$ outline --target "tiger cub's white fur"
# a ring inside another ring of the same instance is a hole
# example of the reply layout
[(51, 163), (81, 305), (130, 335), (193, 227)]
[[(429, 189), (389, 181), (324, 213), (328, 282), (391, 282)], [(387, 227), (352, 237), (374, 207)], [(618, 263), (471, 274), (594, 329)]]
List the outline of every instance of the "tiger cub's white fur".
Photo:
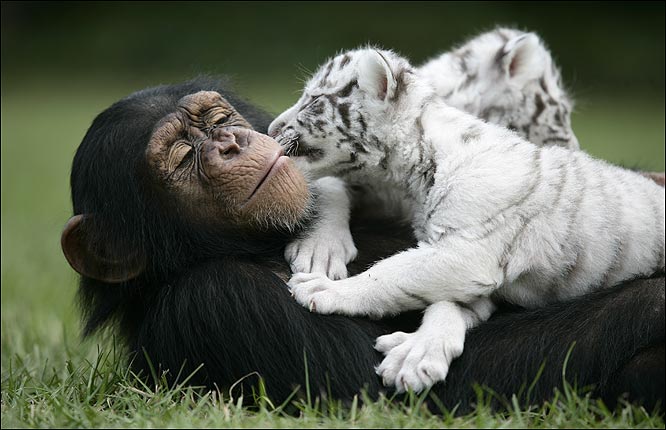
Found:
[[(572, 103), (560, 81), (560, 74), (549, 52), (536, 34), (507, 28), (499, 28), (473, 38), (460, 46), (429, 61), (416, 71), (433, 85), (437, 93), (446, 103), (486, 120), (510, 128), (536, 145), (558, 145), (577, 150), (578, 142), (571, 128), (570, 116)], [(350, 201), (343, 182), (330, 177), (316, 181), (315, 187), (319, 189), (321, 217), (309, 234), (289, 244), (284, 255), (291, 265), (293, 272), (323, 272), (333, 280), (347, 277), (346, 265), (358, 255), (349, 230)], [(368, 205), (393, 215), (401, 214), (410, 219), (409, 207), (404, 207), (400, 194), (384, 189), (376, 189), (366, 184), (354, 193)], [(288, 110), (271, 124), (269, 133), (275, 136), (292, 116)], [(344, 121), (341, 110), (339, 120)]]
[(334, 281), (319, 273), (297, 274), (289, 282), (297, 301), (317, 312), (380, 317), (414, 309), (426, 309), (421, 329), (412, 334), (396, 333), (379, 338), (376, 347), (387, 355), (377, 370), (387, 384), (419, 390), (445, 378), (450, 361), (462, 352), (466, 330), (488, 317), (494, 311), (491, 294), (520, 305), (529, 307), (577, 296), (594, 288), (608, 287), (628, 279), (664, 270), (664, 189), (643, 176), (594, 159), (584, 153), (555, 146), (536, 147), (510, 130), (483, 121), (444, 103), (430, 83), (394, 52), (363, 49), (337, 56), (323, 66), (307, 85), (300, 101), (277, 120), (284, 122), (278, 140), (289, 146), (299, 162), (316, 177), (339, 176), (353, 184), (365, 184), (399, 193), (411, 208), (413, 227), (419, 246), (380, 261), (366, 271), (350, 278)]

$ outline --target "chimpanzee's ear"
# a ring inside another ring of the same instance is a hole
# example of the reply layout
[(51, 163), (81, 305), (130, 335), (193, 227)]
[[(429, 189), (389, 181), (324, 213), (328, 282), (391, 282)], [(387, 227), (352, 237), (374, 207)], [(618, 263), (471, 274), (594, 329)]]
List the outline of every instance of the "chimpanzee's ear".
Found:
[(139, 276), (144, 270), (146, 265), (145, 258), (134, 253), (130, 255), (114, 255), (103, 248), (103, 244), (93, 244), (86, 232), (86, 221), (90, 216), (76, 215), (68, 220), (61, 235), (61, 244), (64, 255), (73, 269), (80, 274), (87, 277), (109, 283), (122, 283)]
[(374, 49), (371, 49), (364, 52), (359, 60), (358, 69), (359, 74), (358, 79), (359, 88), (376, 97), (382, 101), (392, 97), (396, 90), (397, 86), (397, 82), (394, 74), (387, 60), (382, 53)]
[(543, 75), (547, 67), (550, 67), (549, 59), (549, 55), (545, 48), (541, 45), (538, 36), (532, 33), (527, 33), (510, 39), (504, 46), (500, 52), (500, 65), (506, 77), (511, 80), (515, 81), (518, 85), (522, 85), (529, 80), (537, 78)]

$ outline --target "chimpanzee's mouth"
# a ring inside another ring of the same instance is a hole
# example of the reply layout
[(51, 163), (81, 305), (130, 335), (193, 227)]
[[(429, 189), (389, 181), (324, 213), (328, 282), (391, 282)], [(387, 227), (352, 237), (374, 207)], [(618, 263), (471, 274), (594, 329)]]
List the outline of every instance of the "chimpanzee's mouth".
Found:
[(284, 155), (284, 151), (283, 148), (279, 148), (273, 156), (273, 157), (269, 163), (267, 163), (267, 167), (264, 174), (248, 198), (246, 204), (250, 202), (260, 189), (265, 183), (269, 182), (272, 177), (285, 163), (288, 159), (288, 157)]

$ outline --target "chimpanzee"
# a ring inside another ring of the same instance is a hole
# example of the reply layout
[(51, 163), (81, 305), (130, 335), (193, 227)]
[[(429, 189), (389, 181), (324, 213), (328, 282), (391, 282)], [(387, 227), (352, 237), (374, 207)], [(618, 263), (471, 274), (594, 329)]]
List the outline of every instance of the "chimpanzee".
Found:
[[(95, 118), (74, 157), (70, 180), (74, 214), (62, 233), (62, 248), (69, 263), (81, 276), (79, 297), (84, 319), (84, 336), (108, 325), (125, 342), (135, 370), (149, 378), (151, 365), (173, 383), (200, 368), (187, 383), (224, 390), (251, 373), (263, 377), (268, 396), (280, 404), (299, 386), (304, 392), (307, 380), (311, 392), (347, 401), (364, 388), (372, 399), (384, 389), (374, 369), (383, 356), (372, 348), (377, 336), (398, 330), (412, 331), (421, 317), (414, 313), (380, 321), (309, 313), (292, 298), (284, 281), (290, 274), (282, 255), (287, 240), (317, 218), (317, 194), (275, 141), (264, 134), (271, 119), (267, 114), (232, 94), (225, 80), (202, 77), (182, 84), (161, 86), (140, 91), (118, 101)], [(575, 342), (567, 366), (567, 378), (581, 386), (595, 385), (595, 394), (613, 403), (622, 392), (651, 406), (664, 395), (664, 278), (659, 276), (533, 311), (507, 308), (469, 334), (464, 355), (453, 362), (446, 384), (437, 384), (431, 392), (447, 407), (467, 411), (476, 398), (472, 383), (484, 384), (506, 398), (534, 380), (543, 361), (546, 365), (525, 403), (546, 400), (562, 382), (562, 368), (566, 354)], [(362, 220), (352, 226), (360, 257), (349, 272), (358, 273), (374, 260), (411, 246), (410, 228), (388, 221)], [(252, 376), (238, 384), (248, 390), (258, 381)]]

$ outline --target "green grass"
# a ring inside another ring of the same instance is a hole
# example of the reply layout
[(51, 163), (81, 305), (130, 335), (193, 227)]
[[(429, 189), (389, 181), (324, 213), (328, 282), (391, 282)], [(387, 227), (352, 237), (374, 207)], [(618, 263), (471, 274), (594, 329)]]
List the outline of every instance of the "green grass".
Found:
[[(70, 215), (69, 171), (73, 155), (93, 117), (101, 110), (140, 85), (101, 89), (81, 83), (72, 83), (51, 87), (29, 86), (3, 81), (1, 126), (2, 204), (1, 342), (2, 350), (2, 427), (191, 427), (195, 426), (244, 427), (580, 427), (608, 428), (664, 427), (663, 417), (627, 405), (612, 413), (589, 399), (571, 392), (560, 393), (556, 400), (537, 409), (493, 416), (485, 407), (466, 417), (433, 417), (418, 407), (418, 399), (404, 405), (392, 406), (386, 400), (349, 410), (331, 406), (302, 405), (302, 416), (298, 418), (283, 416), (278, 406), (265, 401), (259, 410), (252, 411), (239, 407), (235, 399), (223, 399), (189, 390), (166, 390), (163, 386), (143, 387), (134, 381), (119, 354), (108, 340), (80, 341), (78, 316), (74, 303), (76, 277), (60, 252), (59, 238), (62, 227)], [(611, 161), (652, 170), (664, 170), (664, 106), (661, 97), (614, 98), (610, 95), (580, 101), (574, 123), (581, 145), (594, 155)], [(243, 86), (251, 98), (274, 112), (279, 112), (295, 100), (298, 82), (246, 82)]]
[(296, 416), (283, 413), (283, 405), (274, 405), (259, 392), (254, 396), (259, 406), (251, 410), (241, 407), (242, 397), (233, 398), (224, 393), (204, 392), (182, 387), (167, 390), (164, 384), (144, 385), (136, 380), (126, 369), (116, 350), (111, 349), (94, 354), (90, 359), (69, 351), (61, 368), (44, 362), (44, 366), (32, 369), (17, 357), (12, 357), (3, 376), (2, 409), (2, 428), (18, 426), (41, 427), (221, 427), (235, 428), (278, 427), (306, 428), (321, 427), (367, 427), (386, 428), (397, 427), (430, 428), (450, 427), (461, 428), (549, 428), (556, 427), (579, 428), (663, 428), (663, 419), (640, 408), (626, 405), (613, 412), (607, 410), (603, 404), (596, 402), (569, 389), (556, 393), (553, 400), (540, 407), (527, 410), (515, 408), (504, 414), (493, 414), (487, 406), (488, 395), (479, 390), (479, 406), (474, 413), (461, 417), (454, 417), (450, 412), (437, 417), (421, 407), (424, 396), (414, 396), (397, 405), (385, 398), (359, 406), (357, 397), (348, 408), (334, 402), (296, 401)]
[[(285, 413), (285, 405), (274, 405), (261, 391), (245, 394), (255, 400), (258, 406), (251, 409), (242, 407), (243, 396), (233, 397), (226, 393), (208, 392), (182, 386), (168, 389), (162, 380), (147, 386), (130, 373), (112, 342), (107, 342), (107, 349), (97, 350), (91, 346), (56, 353), (63, 358), (53, 363), (42, 357), (40, 364), (24, 362), (18, 354), (3, 360), (2, 393), (2, 427), (202, 427), (243, 428), (269, 427), (310, 428), (318, 427), (429, 428), (453, 427), (458, 428), (658, 428), (664, 426), (663, 417), (630, 405), (624, 405), (611, 412), (602, 403), (580, 395), (569, 387), (562, 392), (556, 392), (553, 399), (541, 406), (525, 410), (509, 404), (509, 411), (501, 414), (491, 412), (488, 406), (489, 393), (478, 390), (478, 406), (474, 413), (458, 417), (447, 411), (440, 415), (434, 415), (423, 407), (425, 395), (413, 396), (398, 404), (384, 397), (375, 402), (365, 399), (362, 393), (345, 408), (337, 402), (323, 402), (318, 399), (292, 401), (292, 414)], [(5, 345), (3, 338), (3, 349), (12, 345)]]

